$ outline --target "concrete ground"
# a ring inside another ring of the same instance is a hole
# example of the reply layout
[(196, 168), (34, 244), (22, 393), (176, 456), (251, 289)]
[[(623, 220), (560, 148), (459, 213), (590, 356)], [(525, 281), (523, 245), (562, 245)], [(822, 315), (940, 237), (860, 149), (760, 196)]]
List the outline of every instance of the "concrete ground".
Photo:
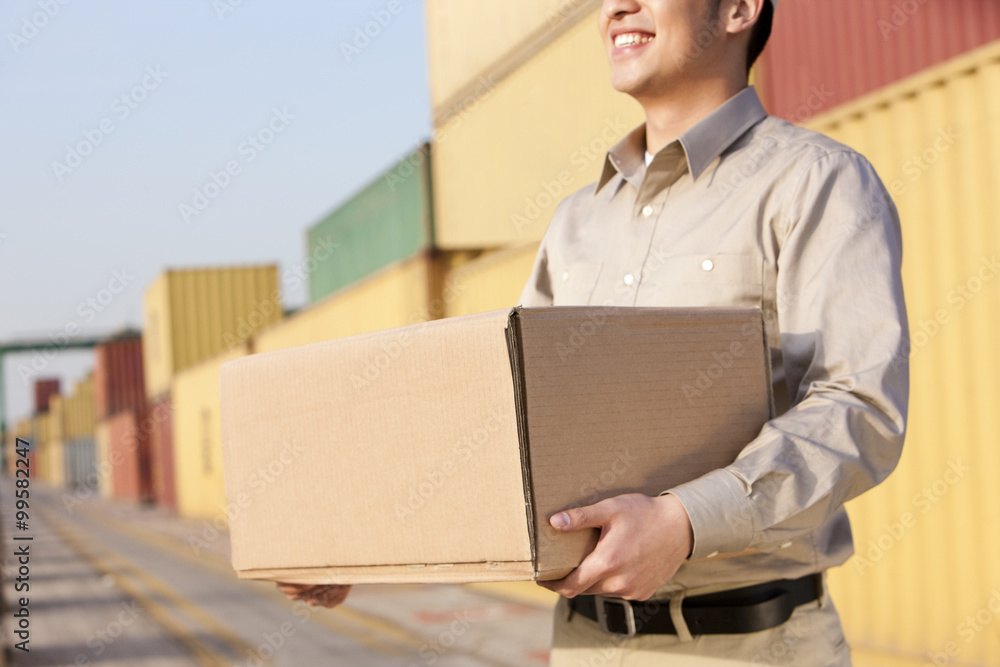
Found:
[[(16, 530), (13, 481), (3, 476), (0, 481), (5, 611), (2, 636), (6, 647), (14, 645), (19, 597), (28, 596), (29, 652), (11, 650), (12, 666), (111, 665), (145, 667), (214, 666), (309, 666), (328, 665), (412, 667), (516, 667), (547, 664), (553, 595), (532, 584), (367, 586), (355, 587), (346, 605), (330, 611), (290, 602), (270, 584), (237, 579), (228, 562), (228, 535), (215, 533), (205, 522), (180, 519), (158, 509), (146, 509), (94, 498), (81, 499), (32, 480), (28, 530)], [(20, 571), (15, 550), (28, 546), (30, 555), (27, 593), (14, 591)]]

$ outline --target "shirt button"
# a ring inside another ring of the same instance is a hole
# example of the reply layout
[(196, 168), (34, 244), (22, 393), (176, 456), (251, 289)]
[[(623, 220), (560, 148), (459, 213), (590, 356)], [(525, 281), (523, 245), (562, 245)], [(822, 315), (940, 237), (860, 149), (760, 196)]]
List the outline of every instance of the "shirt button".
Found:
[(646, 205), (642, 210), (642, 215), (645, 217), (649, 217), (653, 214), (654, 210), (652, 206), (648, 205)]
[(630, 286), (633, 285), (634, 281), (634, 277), (632, 274), (628, 274), (624, 276), (623, 280), (626, 286)]
[(792, 542), (789, 541), (781, 545), (780, 546), (781, 549), (785, 549), (788, 548), (792, 546)]
[(702, 262), (702, 267), (704, 271), (712, 271), (714, 268), (714, 263), (711, 259), (707, 259)]
[(562, 281), (566, 283), (569, 279), (569, 271), (567, 270), (563, 272), (562, 277)]

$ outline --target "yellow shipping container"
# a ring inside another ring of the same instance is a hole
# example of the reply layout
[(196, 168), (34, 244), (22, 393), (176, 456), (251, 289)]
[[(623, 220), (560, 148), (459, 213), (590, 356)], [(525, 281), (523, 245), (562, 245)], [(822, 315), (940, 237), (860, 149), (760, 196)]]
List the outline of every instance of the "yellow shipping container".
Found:
[(259, 333), (253, 340), (254, 352), (263, 352), (409, 324), (432, 319), (431, 307), (435, 306), (431, 294), (436, 294), (439, 271), (434, 259), (425, 253), (393, 265), (339, 291)]
[(66, 399), (63, 395), (56, 395), (51, 397), (47, 417), (48, 428), (46, 441), (44, 445), (44, 474), (43, 479), (54, 486), (60, 487), (64, 485), (64, 451)]
[(282, 319), (282, 310), (276, 265), (210, 269), (170, 270), (160, 275), (146, 291), (144, 301), (144, 334), (143, 349), (146, 395), (153, 399), (163, 395), (169, 390), (171, 380), (177, 372), (243, 343), (257, 330)]
[[(7, 433), (7, 440), (4, 444), (5, 449), (4, 456), (6, 466), (4, 471), (13, 476), (15, 473), (17, 456), (17, 440), (20, 439), (32, 442), (32, 423), (30, 418), (18, 421)], [(23, 463), (20, 469), (24, 469)]]
[(900, 208), (904, 239), (904, 278), (911, 331), (911, 390), (909, 430), (900, 466), (884, 484), (850, 504), (857, 556), (831, 574), (831, 584), (859, 665), (908, 664), (1000, 664), (1000, 530), (1000, 485), (995, 482), (1000, 460), (996, 434), (1000, 431), (1000, 355), (995, 336), (1000, 327), (1000, 266), (998, 262), (1000, 191), (995, 182), (1000, 144), (1000, 40), (810, 121), (808, 125), (859, 150), (872, 161)]
[(106, 421), (98, 421), (95, 427), (95, 443), (99, 493), (102, 498), (110, 500), (113, 496), (113, 484), (111, 476), (112, 467), (111, 460), (111, 436), (110, 429)]
[[(432, 175), (436, 244), (444, 249), (483, 248), (522, 244), (540, 240), (558, 201), (599, 177), (606, 150), (645, 118), (637, 102), (611, 89), (608, 64), (597, 30), (597, 12), (592, 12), (568, 30), (546, 42), (545, 48), (495, 85), (477, 104), (438, 128), (433, 145)], [(484, 3), (470, 3), (469, 12), (481, 10)]]
[(79, 438), (93, 437), (96, 425), (96, 409), (94, 401), (94, 380), (93, 373), (89, 373), (84, 379), (76, 384), (71, 395), (63, 400), (64, 413), (63, 420), (63, 440), (71, 440)]
[(208, 518), (225, 517), (225, 488), (222, 464), (221, 435), (219, 417), (219, 368), (224, 361), (247, 355), (247, 346), (241, 345), (179, 373), (175, 377), (172, 391), (174, 471), (178, 514), (187, 517)]
[(519, 296), (530, 274), (538, 248), (537, 242), (526, 245), (489, 252), (447, 273), (450, 282), (453, 286), (454, 298), (446, 301), (446, 315), (450, 317), (515, 306)]
[(64, 487), (66, 483), (65, 476), (65, 440), (59, 439), (50, 439), (46, 446), (47, 456), (45, 465), (47, 473), (45, 478), (47, 482), (56, 487)]
[(49, 408), (46, 414), (48, 422), (48, 428), (45, 433), (47, 440), (62, 440), (65, 435), (64, 429), (65, 425), (65, 411), (66, 397), (59, 394), (50, 397), (49, 404)]
[(50, 438), (50, 423), (49, 412), (45, 412), (34, 415), (31, 419), (32, 444), (35, 452), (35, 469), (32, 474), (43, 481), (49, 479), (49, 470), (47, 465), (49, 453), (48, 445)]
[(554, 35), (566, 30), (600, 4), (600, 0), (506, 0), (502, 2), (470, 2), (466, 0), (427, 0), (425, 6), (428, 40), (428, 58), (432, 103), (437, 113), (460, 106), (470, 87), (474, 89), (478, 79), (498, 78), (509, 68), (526, 59), (550, 41)]

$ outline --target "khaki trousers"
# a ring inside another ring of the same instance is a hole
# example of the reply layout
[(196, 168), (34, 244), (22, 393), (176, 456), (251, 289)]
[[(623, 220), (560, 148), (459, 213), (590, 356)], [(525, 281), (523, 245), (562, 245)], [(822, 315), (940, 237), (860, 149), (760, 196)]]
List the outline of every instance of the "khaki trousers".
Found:
[[(798, 607), (786, 623), (773, 629), (747, 634), (693, 636), (684, 642), (676, 635), (641, 635), (629, 639), (603, 633), (595, 622), (577, 613), (567, 622), (569, 612), (568, 601), (561, 597), (555, 611), (553, 644), (550, 666), (555, 667), (655, 667), (679, 665), (687, 667), (742, 666), (851, 667), (850, 651), (841, 628), (839, 617), (827, 590), (821, 600)], [(664, 610), (669, 606), (666, 600), (662, 602)]]

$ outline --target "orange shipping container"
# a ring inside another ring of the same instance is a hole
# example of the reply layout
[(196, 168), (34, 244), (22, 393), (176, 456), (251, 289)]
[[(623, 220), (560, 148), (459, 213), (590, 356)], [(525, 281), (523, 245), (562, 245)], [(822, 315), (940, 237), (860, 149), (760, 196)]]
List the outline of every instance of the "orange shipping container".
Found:
[(40, 379), (35, 381), (34, 390), (34, 409), (35, 413), (44, 412), (49, 409), (49, 403), (51, 396), (60, 394), (60, 380), (56, 378)]
[(144, 502), (152, 498), (149, 440), (143, 427), (146, 419), (145, 411), (141, 412), (126, 410), (111, 417), (107, 422), (110, 433), (110, 456), (112, 484), (112, 496), (117, 499)]
[(152, 479), (152, 496), (157, 505), (176, 511), (177, 505), (173, 443), (173, 406), (171, 397), (167, 396), (161, 400), (150, 403), (148, 412), (150, 427), (150, 452)]
[(128, 409), (135, 410), (145, 404), (145, 394), (142, 352), (142, 339), (138, 336), (129, 336), (104, 343), (95, 347), (94, 390), (97, 418), (104, 419), (118, 412)]

